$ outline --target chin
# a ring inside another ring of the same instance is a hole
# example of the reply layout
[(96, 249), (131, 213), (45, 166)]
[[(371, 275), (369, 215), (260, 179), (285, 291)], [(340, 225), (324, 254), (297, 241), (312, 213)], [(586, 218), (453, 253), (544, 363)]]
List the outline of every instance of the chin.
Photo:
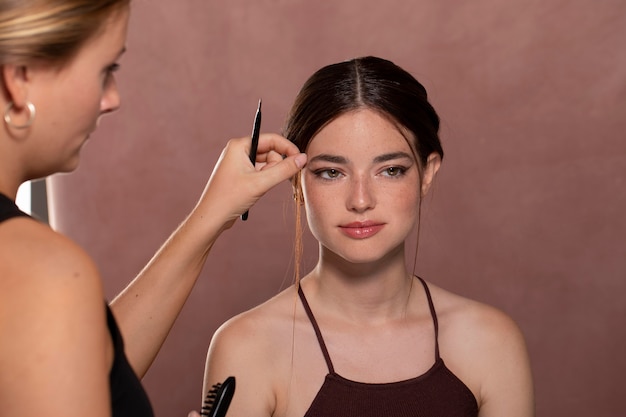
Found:
[(390, 251), (382, 251), (380, 247), (378, 248), (373, 248), (369, 250), (366, 248), (347, 250), (336, 250), (328, 249), (332, 257), (343, 262), (355, 265), (366, 265), (379, 262), (390, 255)]
[(361, 241), (342, 247), (336, 246), (333, 248), (327, 247), (330, 252), (334, 254), (333, 256), (345, 262), (357, 265), (363, 265), (372, 264), (387, 260), (388, 261), (399, 256), (404, 258), (404, 241), (386, 242), (382, 242), (373, 238), (370, 242)]
[(79, 167), (80, 159), (79, 155), (76, 155), (76, 156), (67, 161), (64, 165), (57, 170), (58, 173), (69, 173), (73, 172)]

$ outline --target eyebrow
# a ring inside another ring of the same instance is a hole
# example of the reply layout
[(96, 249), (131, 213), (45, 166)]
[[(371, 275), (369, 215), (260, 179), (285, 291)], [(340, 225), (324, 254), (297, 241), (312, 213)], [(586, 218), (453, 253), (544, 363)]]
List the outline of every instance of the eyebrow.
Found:
[[(311, 158), (310, 163), (320, 161), (333, 163), (340, 164), (348, 164), (348, 159), (342, 156), (327, 154), (321, 154)], [(412, 156), (405, 152), (394, 152), (391, 153), (380, 155), (374, 158), (374, 163), (380, 163), (400, 159), (412, 159)]]
[(339, 164), (345, 164), (349, 161), (344, 157), (335, 155), (325, 154), (321, 154), (311, 158), (310, 162), (314, 162), (319, 161), (334, 163)]
[(121, 48), (117, 55), (118, 60), (127, 50), (127, 47), (125, 46)]
[(378, 156), (374, 158), (374, 162), (377, 163), (385, 162), (398, 159), (412, 159), (412, 156), (405, 152), (395, 152), (393, 153), (385, 154)]

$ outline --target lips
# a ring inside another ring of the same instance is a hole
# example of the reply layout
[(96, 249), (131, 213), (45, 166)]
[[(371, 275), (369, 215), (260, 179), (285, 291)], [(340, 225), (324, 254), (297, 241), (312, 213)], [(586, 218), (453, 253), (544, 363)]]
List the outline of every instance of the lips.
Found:
[(363, 239), (371, 237), (377, 234), (384, 226), (384, 224), (370, 221), (364, 222), (354, 222), (347, 224), (339, 226), (340, 230), (349, 237), (356, 239)]

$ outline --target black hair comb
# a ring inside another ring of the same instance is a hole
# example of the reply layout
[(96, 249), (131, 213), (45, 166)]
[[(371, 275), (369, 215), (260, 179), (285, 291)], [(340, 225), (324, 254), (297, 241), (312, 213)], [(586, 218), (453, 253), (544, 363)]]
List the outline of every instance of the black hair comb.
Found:
[(214, 384), (205, 397), (201, 411), (201, 416), (210, 417), (225, 417), (227, 411), (235, 391), (235, 379), (233, 376), (229, 376), (223, 383), (218, 383)]

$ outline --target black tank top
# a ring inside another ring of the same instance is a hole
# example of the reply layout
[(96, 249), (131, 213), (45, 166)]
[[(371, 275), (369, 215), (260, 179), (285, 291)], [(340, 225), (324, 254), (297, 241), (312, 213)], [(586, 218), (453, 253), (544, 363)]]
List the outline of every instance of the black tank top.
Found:
[(424, 374), (408, 380), (390, 383), (362, 383), (349, 380), (335, 373), (334, 368), (320, 330), (301, 287), (298, 292), (306, 312), (312, 324), (329, 370), (324, 382), (304, 417), (460, 417), (475, 417), (479, 414), (475, 397), (466, 385), (447, 368), (439, 355), (437, 318), (428, 286), (422, 279), (418, 277), (424, 286), (434, 324), (435, 344), (435, 361), (432, 367)]
[(12, 200), (3, 194), (0, 193), (0, 222), (7, 220), (14, 217), (19, 217), (28, 216), (28, 214), (20, 210), (13, 200)]
[[(105, 303), (107, 315), (107, 323), (114, 347), (114, 357), (109, 376), (111, 395), (112, 417), (153, 417), (153, 411), (147, 395), (138, 378), (131, 367), (124, 352), (124, 346), (122, 337), (115, 320), (107, 304)], [(12, 200), (0, 193), (0, 222), (16, 217), (29, 217), (29, 215), (20, 210)]]

